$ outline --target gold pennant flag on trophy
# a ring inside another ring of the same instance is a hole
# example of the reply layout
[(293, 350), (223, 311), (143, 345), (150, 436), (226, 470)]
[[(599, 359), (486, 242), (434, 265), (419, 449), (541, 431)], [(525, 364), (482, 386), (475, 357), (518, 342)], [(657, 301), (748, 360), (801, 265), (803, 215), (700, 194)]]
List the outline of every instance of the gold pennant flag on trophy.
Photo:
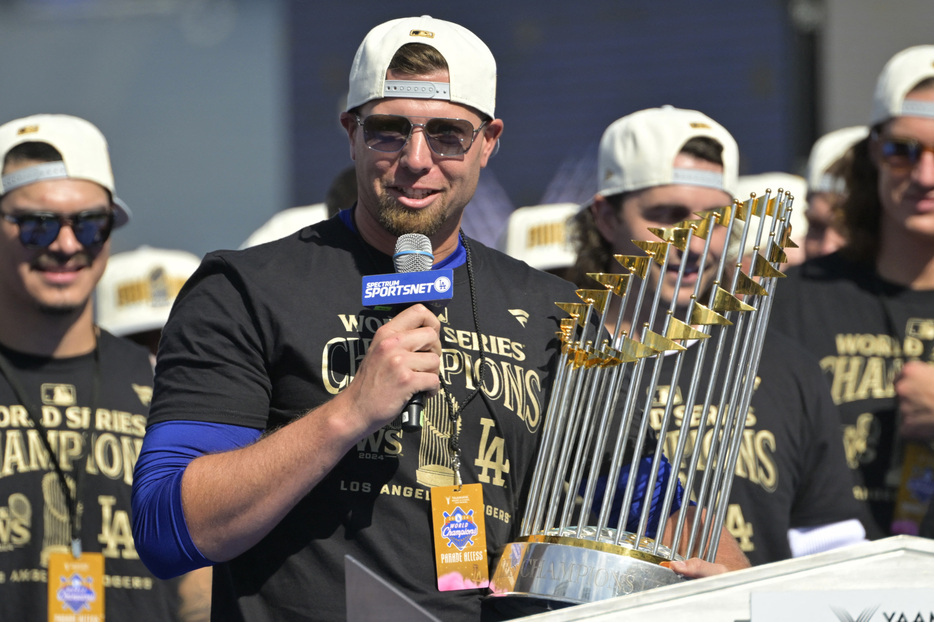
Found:
[(626, 290), (632, 274), (600, 273), (587, 273), (587, 276), (606, 287), (616, 295), (621, 297), (625, 295)]
[(768, 295), (766, 289), (754, 280), (741, 271), (739, 271), (735, 293), (746, 295), (764, 296)]
[(725, 312), (732, 311), (745, 312), (754, 311), (755, 308), (743, 302), (725, 290), (718, 286), (715, 293), (714, 301), (712, 308), (718, 312)]
[(666, 332), (666, 338), (673, 340), (688, 340), (692, 339), (697, 340), (710, 338), (710, 335), (702, 331), (696, 329), (690, 325), (674, 317), (670, 319), (670, 323)]
[(646, 329), (642, 337), (642, 342), (649, 347), (659, 352), (666, 351), (682, 351), (686, 349), (684, 346), (653, 331)]
[(691, 313), (690, 324), (695, 325), (717, 325), (730, 326), (734, 323), (724, 316), (699, 303), (695, 303)]
[(604, 312), (610, 293), (608, 289), (578, 289), (575, 293), (579, 296), (584, 303), (591, 305), (601, 314)]
[(644, 358), (648, 358), (660, 352), (646, 345), (628, 337), (624, 337), (620, 346), (621, 357), (625, 361), (633, 362)]
[(751, 272), (752, 276), (772, 278), (778, 278), (783, 277), (786, 275), (772, 266), (762, 255), (757, 253), (754, 259), (753, 268)]
[(771, 241), (769, 245), (768, 258), (770, 262), (782, 264), (788, 261), (787, 256), (782, 247), (773, 241)]
[(638, 275), (642, 280), (646, 277), (651, 259), (652, 258), (640, 256), (620, 255), (614, 255), (614, 259), (633, 274)]
[(657, 242), (641, 240), (631, 240), (634, 244), (645, 252), (654, 261), (659, 265), (663, 265), (666, 261), (669, 242)]

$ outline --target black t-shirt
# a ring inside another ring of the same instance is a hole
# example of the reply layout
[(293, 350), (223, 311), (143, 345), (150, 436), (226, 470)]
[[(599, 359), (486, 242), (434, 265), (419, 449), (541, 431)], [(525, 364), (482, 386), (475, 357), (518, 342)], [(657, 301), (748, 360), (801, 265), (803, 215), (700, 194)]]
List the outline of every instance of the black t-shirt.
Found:
[(854, 495), (869, 502), (873, 518), (865, 520), (868, 535), (873, 538), (889, 535), (899, 475), (900, 445), (896, 432), (897, 408), (893, 381), (905, 360), (916, 358), (931, 362), (931, 340), (934, 335), (934, 291), (913, 290), (882, 280), (874, 271), (851, 263), (837, 253), (810, 261), (788, 271), (788, 276), (777, 289), (772, 315), (774, 325), (797, 339), (816, 356), (831, 385), (831, 393), (840, 410), (847, 460), (854, 474)]
[[(767, 334), (754, 386), (724, 523), (754, 565), (791, 558), (787, 533), (789, 529), (811, 527), (857, 518), (858, 509), (852, 494), (840, 436), (839, 417), (817, 363), (809, 353), (771, 328)], [(670, 396), (674, 415), (666, 436), (666, 455), (672, 456), (679, 439), (692, 377), (695, 373), (699, 344), (695, 343), (686, 350), (674, 395), (670, 395), (675, 356), (667, 356), (652, 401), (649, 425), (658, 432)], [(685, 459), (689, 461), (700, 424), (712, 358), (711, 345), (704, 360), (708, 364), (700, 376), (700, 388), (695, 395)], [(708, 413), (701, 465), (707, 464), (712, 425), (717, 418), (719, 403), (712, 402)], [(718, 387), (712, 394), (716, 400), (721, 391)], [(722, 386), (723, 378), (718, 378), (717, 387)]]
[[(210, 253), (179, 295), (162, 339), (150, 422), (188, 419), (246, 426), (268, 431), (286, 424), (337, 394), (351, 382), (376, 329), (392, 317), (392, 310), (361, 306), (361, 276), (394, 273), (391, 259), (368, 246), (336, 217), (279, 241), (241, 251)], [(213, 619), (222, 620), (345, 619), (344, 556), (348, 553), (444, 620), (477, 620), (484, 590), (437, 592), (430, 518), (431, 487), (453, 484), (448, 439), (452, 426), (444, 394), (427, 400), (425, 425), (419, 434), (408, 434), (392, 424), (363, 439), (258, 545), (231, 561), (214, 567)], [(556, 357), (558, 320), (564, 316), (554, 302), (575, 300), (574, 286), (470, 240), (473, 289), (466, 264), (455, 269), (453, 299), (435, 307), (441, 321), (443, 381), (457, 405), (462, 405), (478, 381), (482, 347), (484, 354), (482, 389), (466, 406), (459, 419), (462, 480), (483, 485), (489, 558), (518, 530), (517, 512), (530, 469), (547, 401), (550, 373)]]
[[(177, 581), (156, 580), (139, 559), (131, 536), (130, 503), (133, 470), (141, 448), (152, 389), (152, 369), (147, 349), (102, 331), (100, 337), (100, 395), (91, 413), (95, 367), (94, 354), (60, 359), (32, 356), (0, 348), (0, 353), (12, 364), (16, 378), (41, 414), (53, 450), (72, 486), (77, 468), (83, 465), (79, 492), (82, 548), (87, 552), (102, 552), (105, 560), (105, 602), (107, 619), (161, 622), (177, 619)], [(0, 374), (0, 593), (0, 620), (45, 620), (47, 616), (47, 569), (49, 553), (71, 551), (68, 509), (55, 471), (48, 459), (48, 453), (19, 398), (4, 375)]]
[(929, 503), (927, 511), (924, 516), (919, 527), (919, 535), (923, 537), (934, 538), (934, 498)]

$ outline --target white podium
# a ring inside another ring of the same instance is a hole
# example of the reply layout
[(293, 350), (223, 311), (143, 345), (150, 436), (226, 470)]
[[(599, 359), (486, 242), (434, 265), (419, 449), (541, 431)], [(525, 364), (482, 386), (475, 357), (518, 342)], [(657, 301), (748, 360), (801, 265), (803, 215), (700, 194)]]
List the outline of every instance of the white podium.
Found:
[[(934, 611), (934, 540), (908, 536), (897, 536), (813, 555), (760, 566), (596, 602), (525, 617), (521, 620), (532, 622), (568, 622), (572, 621), (607, 622), (625, 620), (644, 622), (669, 622), (688, 619), (694, 622), (717, 622), (756, 621), (752, 616), (752, 602), (756, 594), (789, 592), (789, 601), (804, 593), (815, 592), (837, 593), (843, 602), (829, 604), (825, 612), (796, 620), (857, 620), (856, 613), (867, 610), (852, 597), (854, 591), (863, 591), (882, 603), (887, 592), (896, 594), (895, 590), (912, 591), (914, 607), (920, 593), (923, 603), (922, 618), (927, 622)], [(849, 616), (844, 613), (832, 614), (829, 609), (847, 610), (855, 612)], [(883, 609), (871, 620), (883, 620), (884, 604)], [(904, 619), (916, 620), (914, 609)]]

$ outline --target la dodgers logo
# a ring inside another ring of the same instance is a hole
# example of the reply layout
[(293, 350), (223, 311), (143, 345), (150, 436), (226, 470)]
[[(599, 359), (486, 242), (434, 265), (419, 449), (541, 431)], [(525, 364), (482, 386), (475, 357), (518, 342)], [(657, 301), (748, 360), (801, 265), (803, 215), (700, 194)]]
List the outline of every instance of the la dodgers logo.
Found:
[(474, 545), (473, 538), (478, 535), (479, 529), (473, 518), (474, 511), (465, 512), (459, 506), (454, 509), (452, 513), (443, 512), (444, 524), (441, 529), (441, 534), (448, 542), (448, 547), (453, 546), (462, 551), (469, 545)]

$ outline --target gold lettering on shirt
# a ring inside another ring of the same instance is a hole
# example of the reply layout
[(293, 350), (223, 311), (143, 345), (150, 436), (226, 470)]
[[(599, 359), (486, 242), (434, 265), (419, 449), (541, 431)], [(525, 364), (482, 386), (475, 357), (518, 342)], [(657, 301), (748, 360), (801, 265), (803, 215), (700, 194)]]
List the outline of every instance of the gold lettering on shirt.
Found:
[[(768, 492), (775, 492), (779, 483), (779, 475), (775, 457), (778, 443), (772, 430), (756, 429), (757, 420), (754, 407), (750, 407), (747, 412), (746, 426), (744, 430), (735, 469), (736, 476), (747, 480)], [(664, 440), (666, 456), (674, 455), (680, 439), (685, 408), (680, 387), (672, 388), (666, 385), (655, 386), (652, 408), (649, 413), (649, 424), (656, 433), (660, 431), (669, 399), (672, 405), (671, 420)], [(695, 404), (692, 411), (684, 449), (684, 461), (689, 460), (694, 452), (699, 428), (703, 418), (703, 404)], [(701, 453), (698, 459), (699, 468), (705, 468), (713, 440), (712, 425), (716, 422), (718, 410), (717, 405), (710, 405), (706, 417), (704, 436), (701, 441)], [(757, 376), (755, 388), (760, 384)]]
[(856, 425), (844, 425), (844, 442), (845, 454), (848, 465), (852, 470), (858, 468), (860, 463), (872, 461), (876, 455), (875, 447), (880, 432), (875, 422), (875, 416), (870, 413), (862, 413), (857, 418)]
[(494, 419), (481, 418), (480, 423), (483, 429), (478, 455), (474, 462), (479, 470), (479, 480), (484, 483), (492, 483), (497, 486), (505, 486), (505, 481), (502, 475), (510, 473), (510, 462), (505, 456), (505, 440), (493, 432), (496, 428)]
[(115, 509), (116, 497), (106, 495), (102, 495), (97, 497), (100, 505), (102, 521), (102, 532), (97, 538), (102, 546), (102, 553), (107, 558), (139, 559), (132, 536), (131, 522), (127, 511)]

